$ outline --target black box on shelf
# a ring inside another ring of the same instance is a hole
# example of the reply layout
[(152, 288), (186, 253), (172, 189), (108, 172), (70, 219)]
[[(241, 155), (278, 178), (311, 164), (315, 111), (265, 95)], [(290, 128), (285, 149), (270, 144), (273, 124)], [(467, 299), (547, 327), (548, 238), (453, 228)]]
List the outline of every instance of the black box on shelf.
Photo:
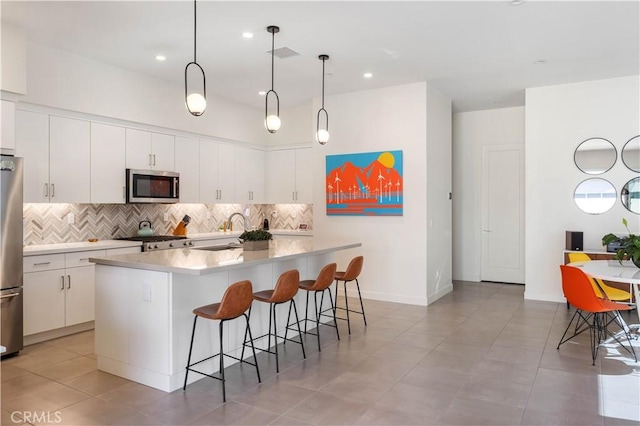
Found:
[(583, 250), (583, 232), (575, 231), (566, 231), (566, 250), (581, 251)]

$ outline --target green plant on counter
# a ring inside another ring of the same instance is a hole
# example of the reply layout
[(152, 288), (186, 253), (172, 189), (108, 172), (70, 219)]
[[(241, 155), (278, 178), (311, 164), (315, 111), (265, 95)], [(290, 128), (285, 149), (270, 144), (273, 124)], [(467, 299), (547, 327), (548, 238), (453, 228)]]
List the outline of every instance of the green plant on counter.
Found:
[(605, 245), (616, 242), (620, 244), (619, 248), (614, 257), (621, 262), (625, 256), (640, 268), (640, 236), (633, 234), (629, 231), (627, 219), (623, 218), (622, 222), (630, 235), (621, 237), (611, 233), (605, 235), (602, 239), (602, 244)]
[(257, 241), (272, 240), (272, 234), (267, 231), (260, 229), (256, 230), (247, 231), (243, 232), (238, 238), (244, 241)]

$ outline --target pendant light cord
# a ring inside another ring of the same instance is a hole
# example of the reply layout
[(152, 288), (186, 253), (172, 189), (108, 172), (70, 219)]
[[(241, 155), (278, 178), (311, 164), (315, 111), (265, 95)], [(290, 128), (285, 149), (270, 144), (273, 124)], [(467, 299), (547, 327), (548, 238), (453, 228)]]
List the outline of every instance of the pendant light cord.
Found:
[(196, 12), (197, 4), (197, 0), (194, 0), (194, 62), (197, 62), (196, 56), (197, 48), (196, 43), (197, 45), (197, 36), (196, 38), (197, 30), (197, 10)]
[(271, 68), (272, 73), (271, 78), (272, 76), (272, 84), (271, 88), (272, 92), (274, 89), (274, 44), (275, 36), (275, 32), (276, 31), (272, 32), (272, 61)]
[(325, 59), (323, 59), (322, 62), (323, 63), (322, 68), (322, 109), (324, 109), (325, 88)]

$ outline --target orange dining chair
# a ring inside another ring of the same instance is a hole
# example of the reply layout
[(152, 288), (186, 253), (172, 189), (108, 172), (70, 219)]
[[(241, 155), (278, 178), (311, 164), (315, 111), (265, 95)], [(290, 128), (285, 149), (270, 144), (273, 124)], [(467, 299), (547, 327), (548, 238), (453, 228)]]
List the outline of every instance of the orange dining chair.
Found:
[[(588, 329), (590, 333), (592, 365), (595, 364), (600, 343), (607, 335), (611, 337), (630, 353), (632, 354), (637, 363), (637, 358), (630, 339), (629, 329), (618, 312), (622, 310), (632, 310), (630, 306), (603, 299), (597, 297), (589, 278), (580, 268), (564, 265), (560, 265), (562, 277), (562, 287), (567, 301), (577, 309), (558, 344), (557, 349), (563, 344)], [(625, 347), (614, 334), (609, 331), (607, 326), (615, 322), (622, 328), (630, 348)], [(576, 322), (574, 334), (564, 339), (575, 318)]]
[[(632, 296), (630, 292), (606, 285), (601, 279), (589, 277), (596, 296), (602, 299), (607, 299), (613, 301), (631, 301)], [(590, 261), (592, 260), (586, 253), (578, 252), (573, 253), (568, 253), (569, 260), (571, 263), (578, 262)]]

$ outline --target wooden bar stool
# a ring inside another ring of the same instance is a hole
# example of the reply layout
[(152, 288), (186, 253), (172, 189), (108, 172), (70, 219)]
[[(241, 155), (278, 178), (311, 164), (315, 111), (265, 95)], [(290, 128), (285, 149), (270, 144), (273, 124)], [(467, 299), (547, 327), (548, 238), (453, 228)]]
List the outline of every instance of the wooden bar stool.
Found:
[[(190, 371), (222, 381), (223, 397), (223, 402), (226, 402), (226, 396), (224, 366), (224, 356), (255, 366), (258, 378), (258, 382), (261, 383), (261, 379), (251, 332), (249, 325), (249, 318), (245, 312), (250, 308), (253, 299), (252, 294), (252, 285), (250, 281), (246, 280), (232, 284), (228, 287), (223, 296), (221, 302), (200, 307), (193, 310), (195, 316), (194, 321), (183, 389), (186, 390), (188, 374)], [(223, 322), (235, 319), (243, 315), (246, 321), (245, 340), (248, 332), (251, 345), (253, 351), (254, 363), (223, 353)], [(219, 336), (220, 352), (202, 360), (191, 364), (191, 360), (196, 324), (198, 317), (214, 320), (219, 320)], [(215, 357), (220, 356), (219, 373), (221, 377), (217, 377), (194, 369), (192, 367)]]
[[(332, 263), (323, 267), (316, 280), (305, 280), (300, 282), (300, 289), (307, 291), (306, 301), (305, 316), (304, 320), (305, 322), (304, 333), (307, 334), (317, 335), (318, 349), (321, 352), (320, 339), (320, 318), (322, 314), (321, 310), (323, 303), (325, 290), (329, 290), (329, 297), (334, 320), (334, 324), (322, 324), (328, 326), (335, 327), (338, 340), (340, 340), (339, 331), (337, 325), (337, 321), (335, 307), (331, 293), (330, 288), (336, 272), (337, 263)], [(309, 320), (308, 314), (309, 300), (309, 292), (314, 292), (315, 321), (316, 325), (316, 333), (307, 332), (307, 323)], [(321, 292), (321, 298), (319, 306), (318, 304), (317, 295)]]
[[(257, 349), (276, 355), (276, 370), (279, 374), (278, 338), (283, 339), (284, 343), (290, 341), (301, 345), (304, 360), (306, 356), (304, 345), (302, 341), (302, 334), (300, 328), (296, 305), (294, 298), (298, 291), (299, 279), (299, 270), (291, 270), (282, 273), (279, 277), (273, 290), (265, 290), (253, 293), (253, 300), (269, 304), (269, 324), (268, 333), (262, 336), (256, 337), (256, 340), (268, 337), (268, 342), (267, 349)], [(276, 310), (276, 306), (288, 302), (289, 302), (289, 308), (284, 337), (277, 335)], [(300, 338), (300, 341), (288, 339), (286, 331), (289, 327), (292, 307), (294, 312)], [(270, 351), (271, 345), (271, 335), (274, 339), (274, 351)], [(245, 346), (247, 338), (247, 332), (245, 332)], [(250, 308), (249, 315), (252, 313)]]
[[(358, 281), (358, 277), (362, 271), (363, 261), (363, 256), (357, 256), (351, 260), (345, 272), (335, 272), (336, 288), (336, 306), (337, 304), (339, 281), (343, 281), (344, 285), (345, 308), (335, 306), (338, 309), (345, 310), (347, 315), (346, 321), (347, 321), (349, 334), (351, 333), (350, 326), (350, 321), (349, 312), (360, 314), (363, 316), (365, 326), (367, 325), (365, 313)], [(361, 311), (349, 309), (347, 294), (347, 283), (352, 281), (355, 281), (357, 287), (358, 295), (361, 307)], [(338, 318), (343, 320), (346, 318)]]

